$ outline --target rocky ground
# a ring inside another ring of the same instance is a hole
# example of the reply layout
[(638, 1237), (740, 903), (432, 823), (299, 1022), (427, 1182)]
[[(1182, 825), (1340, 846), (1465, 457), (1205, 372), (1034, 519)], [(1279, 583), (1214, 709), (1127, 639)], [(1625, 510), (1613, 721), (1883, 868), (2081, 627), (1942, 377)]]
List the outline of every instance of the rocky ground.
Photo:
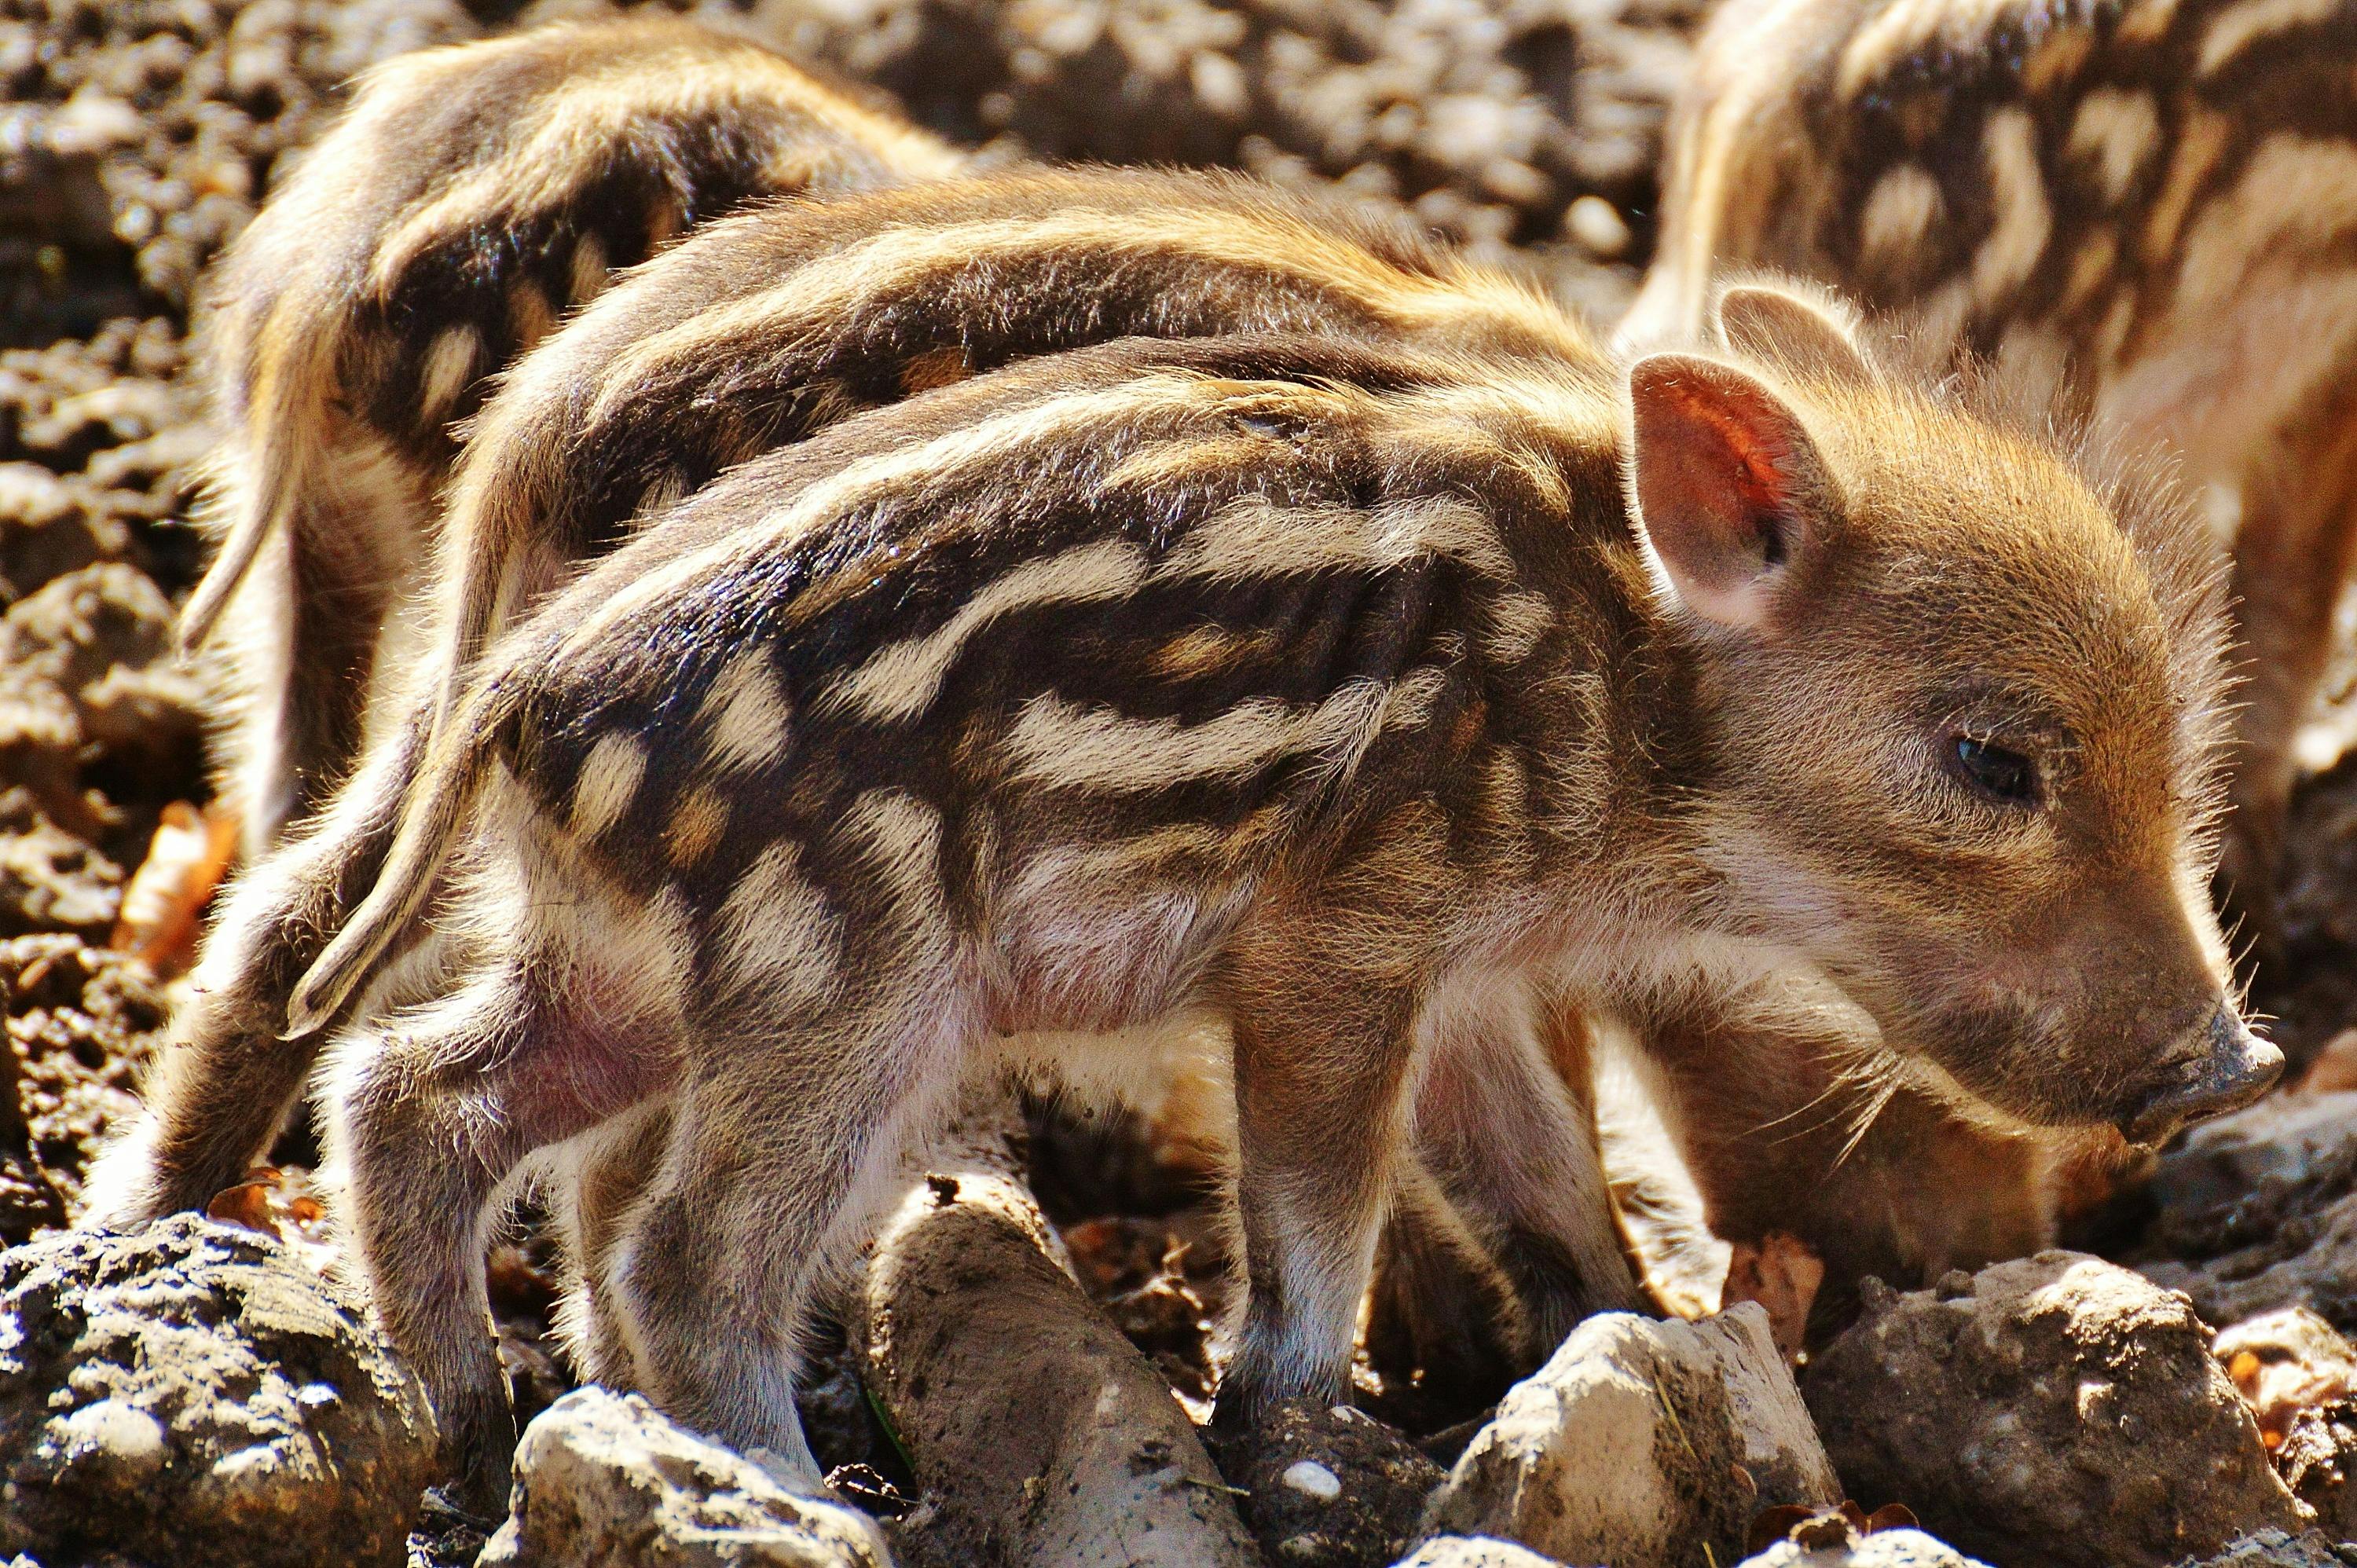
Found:
[[(1949, 1563), (2328, 1563), (2357, 1531), (2357, 1093), (2280, 1097), (2192, 1139), (2077, 1239), (2124, 1265), (2053, 1252), (1910, 1294), (1868, 1290), (1862, 1322), (1792, 1378), (1757, 1305), (1690, 1324), (1597, 1318), (1496, 1408), (1427, 1369), (1370, 1358), (1354, 1407), (1286, 1410), (1241, 1448), (1209, 1455), (1184, 1414), (1206, 1412), (1229, 1262), (1200, 1155), (1138, 1123), (989, 1104), (893, 1219), (877, 1265), (840, 1311), (804, 1411), (835, 1493), (815, 1498), (627, 1400), (572, 1387), (551, 1335), (552, 1262), (525, 1218), (491, 1272), (526, 1436), (512, 1520), (471, 1521), (415, 1499), (431, 1434), (417, 1390), (339, 1284), (302, 1131), (213, 1214), (119, 1241), (47, 1237), (0, 1260), (0, 1549), (44, 1564), (482, 1563), (1425, 1564)], [(170, 621), (199, 564), (186, 510), (201, 438), (184, 371), (191, 291), (358, 70), (392, 53), (602, 4), (437, 0), (0, 0), (0, 1241), (28, 1242), (71, 1211), (95, 1142), (129, 1103), (195, 929), (172, 890), (226, 845), (203, 810), (203, 693), (168, 656)], [(1624, 304), (1652, 242), (1662, 121), (1705, 0), (748, 0), (730, 18), (882, 91), (959, 142), (1017, 156), (1224, 164), (1416, 214), (1607, 320)], [(2357, 1010), (2357, 764), (2311, 783), (2298, 811), (2280, 1036), (2322, 1087), (2357, 1088), (2357, 1052), (2332, 1044)]]

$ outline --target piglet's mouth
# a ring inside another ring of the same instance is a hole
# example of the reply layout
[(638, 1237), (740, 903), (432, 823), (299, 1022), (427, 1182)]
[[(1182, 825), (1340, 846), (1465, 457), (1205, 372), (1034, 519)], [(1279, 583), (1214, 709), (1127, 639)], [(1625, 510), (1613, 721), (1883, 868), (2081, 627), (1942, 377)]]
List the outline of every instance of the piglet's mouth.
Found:
[(2162, 1083), (2119, 1126), (2129, 1144), (2149, 1147), (2163, 1144), (2185, 1126), (2242, 1109), (2263, 1096), (2280, 1078), (2285, 1063), (2279, 1048), (2252, 1032), (2231, 1008), (2222, 1005), (2177, 1055), (2179, 1058)]

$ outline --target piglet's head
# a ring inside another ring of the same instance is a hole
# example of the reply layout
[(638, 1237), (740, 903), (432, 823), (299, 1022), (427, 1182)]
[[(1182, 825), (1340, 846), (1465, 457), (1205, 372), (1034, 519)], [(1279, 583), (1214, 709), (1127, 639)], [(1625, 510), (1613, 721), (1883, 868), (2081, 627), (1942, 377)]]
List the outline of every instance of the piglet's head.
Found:
[(2210, 897), (2222, 717), (2221, 600), (2207, 545), (2151, 496), (2091, 479), (2069, 453), (1889, 378), (1859, 349), (1840, 311), (1796, 292), (1755, 286), (1726, 295), (1714, 352), (1645, 357), (1630, 369), (1626, 480), (1665, 632), (1689, 652), (1695, 674), (1693, 821), (1738, 926), (1803, 953), (1877, 1017), (1890, 1049), (1917, 1078), (2016, 1120), (2050, 1125), (2114, 1122), (2138, 1144), (2253, 1100), (2275, 1081), (2282, 1058), (2243, 1023)]

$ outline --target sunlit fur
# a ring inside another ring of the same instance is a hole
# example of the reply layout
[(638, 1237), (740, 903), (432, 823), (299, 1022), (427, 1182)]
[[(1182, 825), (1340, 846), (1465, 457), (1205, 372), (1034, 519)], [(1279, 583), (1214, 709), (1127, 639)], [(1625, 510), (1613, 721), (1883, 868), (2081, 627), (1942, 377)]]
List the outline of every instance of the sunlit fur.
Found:
[[(1549, 997), (1618, 1011), (1824, 976), (1881, 1028), (1887, 1073), (1921, 1069), (1992, 1120), (2066, 1125), (2129, 1119), (2206, 1057), (2232, 999), (2204, 883), (2212, 745), (2221, 711), (2214, 575), (2172, 518), (2083, 478), (2068, 454), (1853, 360), (1837, 370), (1754, 337), (1748, 351), (1603, 365), (1242, 333), (1206, 342), (1081, 349), (925, 392), (727, 471), (543, 606), (490, 651), (409, 796), (387, 869), (293, 999), (297, 1027), (339, 1015), (333, 1090), (356, 1234), (389, 1326), (422, 1369), (477, 1488), (497, 1489), (506, 1446), (472, 1244), (494, 1196), (533, 1156), (655, 1102), (672, 1117), (655, 1193), (616, 1225), (609, 1296), (641, 1384), (670, 1410), (735, 1442), (805, 1455), (789, 1402), (795, 1326), (825, 1259), (857, 1235), (860, 1205), (996, 1034), (1044, 1030), (1074, 1052), (1163, 1019), (1225, 1018), (1232, 1041), (1249, 1305), (1223, 1411), (1339, 1386), (1396, 1152), (1415, 1122), (1419, 1083), (1552, 1105), (1564, 1159), (1593, 1142), (1583, 1098), (1497, 1069)], [(1727, 622), (1678, 596), (1700, 564), (1628, 431), (1674, 429), (1695, 385), (1738, 388), (1742, 438), (1770, 431), (1805, 489), (1770, 494), (1793, 542)], [(1957, 727), (2006, 737), (2039, 757), (2049, 804), (2029, 813), (1973, 796), (1943, 760)], [(370, 976), (428, 919), (479, 933), (432, 1001), (387, 1013)], [(709, 762), (748, 678), (773, 680), (785, 745), (752, 766)], [(1175, 639), (1208, 623), (1236, 633), (1226, 660), (1167, 658)], [(671, 844), (689, 808), (718, 817), (684, 860)], [(1249, 571), (1222, 570), (1217, 537), (1252, 541)], [(1271, 506), (1303, 521), (1291, 535), (1251, 521)]]
[(386, 623), (424, 578), (439, 493), (458, 449), (453, 428), (477, 412), (492, 380), (562, 318), (682, 232), (760, 197), (870, 187), (952, 173), (961, 160), (930, 137), (847, 99), (764, 48), (694, 25), (662, 19), (556, 27), (400, 57), (364, 78), (350, 110), (281, 185), (209, 282), (202, 341), (223, 442), (212, 458), (205, 518), (221, 547), (182, 623), (191, 646), (221, 628), (221, 682), (235, 706), (224, 736), (222, 789), (242, 812), (248, 856), (268, 848), (283, 824), (313, 810), (350, 768), (371, 720), (371, 669), (414, 656), (414, 628)]
[(1767, 267), (1824, 280), (1883, 313), (1904, 312), (1911, 351), (1935, 363), (1967, 356), (2033, 401), (2091, 415), (2135, 448), (2165, 445), (2234, 564), (2231, 586), (2246, 668), (2222, 887), (2268, 957), (2283, 821), (2357, 533), (2357, 27), (2346, 5), (2280, 5), (2263, 0), (2156, 0), (2063, 7), (2032, 0), (1738, 0), (1717, 12), (1673, 120), (1661, 255), (1624, 331), (1633, 340), (1692, 334), (1726, 271)]
[[(2347, 7), (2207, 0), (2059, 7), (2020, 0), (1735, 0), (1716, 13), (1672, 122), (1659, 257), (1622, 334), (1632, 342), (1691, 335), (1728, 273), (1767, 266), (1834, 284), (1889, 318), (1911, 360), (1944, 368), (2145, 457), (2123, 471), (2173, 472), (2232, 559), (2238, 690), (2223, 863), (2215, 885), (2261, 973), (2283, 958), (2274, 893), (2284, 818), (2332, 637), (2357, 527), (2357, 279), (2350, 240), (2357, 220), (2357, 33)], [(2051, 1197), (2018, 1135), (1960, 1120), (1935, 1133), (1951, 1085), (1932, 1079), (1898, 1090), (1890, 1150), (1868, 1138), (1857, 1165), (1985, 1173), (1952, 1206), (2024, 1218), (2009, 1235), (2050, 1238)], [(1711, 1146), (1713, 1129), (1691, 1150), (1722, 1228), (1801, 1230), (1821, 1251), (1857, 1252), (1864, 1208), (1830, 1203), (1812, 1225), (1766, 1214), (1751, 1195), (1791, 1186), (1762, 1142)], [(1878, 1250), (1945, 1267), (1943, 1214), (1918, 1210), (1886, 1225)], [(1804, 1072), (1770, 1103), (1779, 1117), (1831, 1088)], [(1804, 1065), (1809, 1058), (1738, 1029), (1748, 1059)], [(2119, 1151), (2081, 1143), (2057, 1158), (2101, 1163)], [(1680, 1039), (1698, 1037), (1690, 1019), (1664, 1026)]]
[[(253, 873), (228, 910), (207, 951), (205, 993), (175, 1021), (175, 1040), (148, 1099), (156, 1120), (102, 1172), (100, 1212), (123, 1219), (202, 1205), (259, 1155), (315, 1059), (316, 1039), (282, 1042), (287, 991), (372, 878), (388, 845), (392, 807), (423, 762), (443, 696), (455, 690), (489, 636), (583, 559), (610, 551), (648, 516), (737, 464), (859, 412), (1010, 360), (1129, 336), (1183, 337), (1284, 328), (1351, 338), (1474, 346), (1519, 357), (1601, 366), (1602, 356), (1577, 325), (1521, 281), (1469, 265), (1403, 225), (1364, 222), (1232, 177), (1104, 171), (996, 175), (769, 208), (695, 231), (599, 299), (529, 356), (476, 419), (441, 521), (407, 538), (403, 580), (425, 584), (424, 624), (391, 618), (380, 739), (371, 762), (301, 844)], [(752, 762), (791, 731), (791, 712), (754, 706), (712, 735), (715, 755)], [(315, 467), (334, 467), (335, 444), (300, 424), (276, 436)], [(325, 614), (338, 596), (303, 581), (281, 616)], [(1527, 604), (1498, 626), (1509, 642), (1533, 634)], [(231, 757), (261, 757), (261, 743), (232, 737)], [(248, 595), (257, 617), (274, 601)]]
[[(350, 110), (279, 187), (210, 279), (201, 336), (219, 429), (202, 515), (220, 548), (181, 624), (184, 642), (203, 646), (222, 698), (214, 746), (221, 794), (241, 816), (249, 875), (212, 923), (195, 997), (180, 1010), (144, 1118), (103, 1159), (90, 1193), (94, 1213), (118, 1219), (198, 1207), (263, 1152), (312, 1062), (311, 1049), (279, 1045), (285, 993), (376, 868), (350, 846), (369, 842), (414, 766), (404, 728), (436, 650), (427, 615), (445, 492), (463, 430), (503, 371), (626, 268), (757, 197), (836, 192), (948, 176), (963, 160), (940, 142), (834, 91), (766, 48), (673, 18), (552, 27), (402, 57), (363, 78)], [(265, 859), (286, 829), (299, 842)]]

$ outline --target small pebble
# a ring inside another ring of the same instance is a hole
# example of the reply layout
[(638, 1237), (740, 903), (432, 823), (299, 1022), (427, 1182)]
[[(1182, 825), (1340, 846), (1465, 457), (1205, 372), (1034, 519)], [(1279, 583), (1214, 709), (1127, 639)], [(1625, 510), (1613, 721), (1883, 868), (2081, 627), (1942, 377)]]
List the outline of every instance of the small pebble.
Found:
[(1287, 1467), (1281, 1478), (1286, 1487), (1321, 1502), (1331, 1502), (1340, 1497), (1341, 1490), (1340, 1481), (1330, 1469), (1314, 1460), (1301, 1460)]
[(1627, 222), (1609, 200), (1593, 193), (1578, 197), (1567, 209), (1564, 220), (1566, 231), (1574, 241), (1595, 256), (1604, 260), (1617, 259), (1627, 252), (1632, 237)]

